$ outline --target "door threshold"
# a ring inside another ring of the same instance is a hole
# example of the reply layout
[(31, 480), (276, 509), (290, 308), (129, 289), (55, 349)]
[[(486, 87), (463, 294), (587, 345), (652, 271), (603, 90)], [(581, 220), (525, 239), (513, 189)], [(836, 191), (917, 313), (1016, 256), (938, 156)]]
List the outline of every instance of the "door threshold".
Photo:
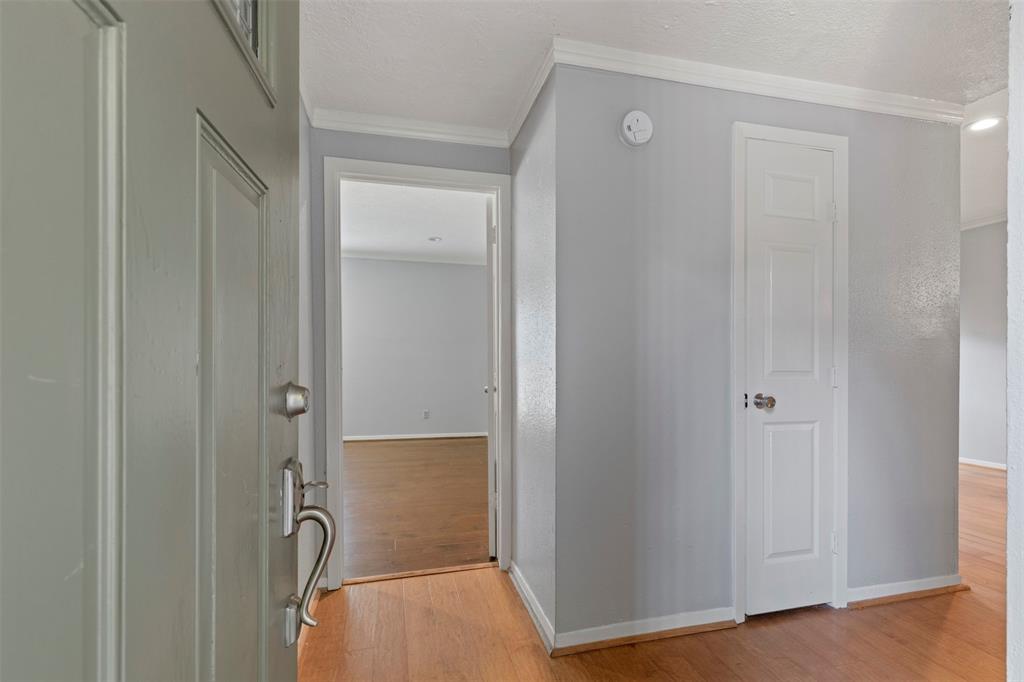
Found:
[(478, 563), (401, 572), (346, 579), (342, 582), (343, 586), (383, 581), (448, 573), (483, 569), (497, 567), (499, 563), (495, 560)]

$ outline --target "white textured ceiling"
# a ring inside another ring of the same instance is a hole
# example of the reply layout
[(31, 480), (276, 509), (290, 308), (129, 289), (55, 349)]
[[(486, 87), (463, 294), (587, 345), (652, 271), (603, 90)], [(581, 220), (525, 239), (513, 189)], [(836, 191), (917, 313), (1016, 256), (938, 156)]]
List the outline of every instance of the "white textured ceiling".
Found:
[[(342, 255), (352, 257), (471, 264), (486, 264), (487, 218), (488, 195), (474, 192), (351, 181), (341, 181), (340, 242)], [(429, 237), (442, 237), (440, 242), (430, 242)]]
[(568, 2), (481, 0), (442, 2), (432, 0), (398, 1), (302, 0), (301, 67), (304, 97), (310, 108), (400, 117), (453, 125), (506, 130), (512, 125), (516, 109), (543, 61), (554, 36), (653, 54), (957, 103), (969, 103), (1007, 85), (1008, 9), (1006, 0), (861, 0), (679, 1), (577, 0)]

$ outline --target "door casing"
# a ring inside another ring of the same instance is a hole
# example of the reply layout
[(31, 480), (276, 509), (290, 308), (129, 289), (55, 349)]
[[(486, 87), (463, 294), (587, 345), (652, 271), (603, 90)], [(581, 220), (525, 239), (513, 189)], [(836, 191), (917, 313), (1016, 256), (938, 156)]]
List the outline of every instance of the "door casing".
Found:
[(752, 139), (792, 144), (830, 151), (834, 160), (834, 194), (837, 210), (834, 225), (833, 282), (834, 330), (834, 365), (837, 369), (838, 387), (834, 389), (834, 438), (835, 468), (833, 497), (836, 543), (833, 553), (833, 597), (829, 604), (837, 609), (847, 606), (848, 526), (848, 256), (848, 137), (740, 122), (733, 123), (732, 199), (733, 203), (732, 323), (731, 402), (733, 412), (731, 442), (733, 492), (732, 533), (735, 620), (743, 623), (746, 615), (746, 545), (747, 491), (746, 411), (743, 396), (747, 391), (745, 347), (746, 331), (746, 141)]
[(323, 236), (324, 270), (324, 384), (326, 453), (317, 453), (317, 476), (329, 482), (327, 508), (338, 520), (338, 538), (326, 572), (326, 588), (339, 589), (344, 578), (343, 508), (343, 457), (329, 457), (327, 453), (342, 451), (341, 410), (342, 383), (341, 368), (341, 321), (339, 203), (341, 180), (350, 180), (485, 192), (494, 195), (494, 241), (497, 252), (495, 277), (498, 287), (495, 315), (497, 319), (496, 357), (489, 370), (497, 376), (495, 431), (489, 435), (496, 443), (496, 533), (496, 555), (500, 569), (507, 570), (511, 560), (512, 522), (511, 504), (512, 488), (511, 454), (512, 392), (511, 239), (511, 180), (510, 175), (332, 157), (324, 157), (324, 232)]

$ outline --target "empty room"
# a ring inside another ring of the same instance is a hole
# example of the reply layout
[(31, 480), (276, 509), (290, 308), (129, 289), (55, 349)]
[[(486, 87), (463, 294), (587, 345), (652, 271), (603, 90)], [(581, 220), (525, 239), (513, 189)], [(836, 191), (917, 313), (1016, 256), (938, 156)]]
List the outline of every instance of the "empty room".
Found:
[(1024, 680), (1024, 14), (999, 0), (0, 0), (0, 680), (256, 680), (263, 682), (450, 680)]
[(344, 551), (346, 580), (489, 563), (493, 554), (493, 514), (489, 514), (488, 473), (489, 377), (488, 195), (484, 193), (347, 180), (340, 182), (341, 361), (344, 504)]

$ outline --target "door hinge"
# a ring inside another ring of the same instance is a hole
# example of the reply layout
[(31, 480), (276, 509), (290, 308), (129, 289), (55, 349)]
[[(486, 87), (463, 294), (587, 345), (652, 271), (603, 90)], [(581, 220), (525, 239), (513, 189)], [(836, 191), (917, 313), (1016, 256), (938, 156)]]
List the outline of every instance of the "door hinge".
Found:
[(838, 221), (838, 207), (836, 202), (833, 202), (832, 205), (833, 210), (832, 221), (835, 225)]
[(748, 406), (748, 394), (746, 393), (744, 393), (744, 408), (747, 408)]
[(833, 555), (839, 555), (839, 546), (838, 535), (836, 531), (831, 531), (831, 551)]
[(497, 225), (493, 224), (490, 231), (491, 239), (491, 243), (497, 243)]
[(831, 383), (833, 388), (839, 388), (839, 372), (838, 367), (831, 367)]

